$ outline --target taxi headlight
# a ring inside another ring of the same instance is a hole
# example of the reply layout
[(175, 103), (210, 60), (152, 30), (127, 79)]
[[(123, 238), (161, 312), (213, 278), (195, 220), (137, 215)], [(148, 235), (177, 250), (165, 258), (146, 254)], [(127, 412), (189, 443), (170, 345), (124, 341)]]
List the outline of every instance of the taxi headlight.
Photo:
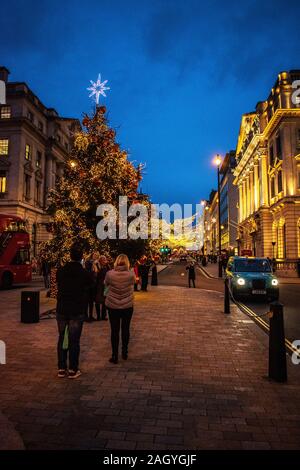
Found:
[(272, 279), (272, 284), (273, 286), (277, 286), (278, 284), (278, 280), (276, 279)]
[(239, 279), (237, 281), (238, 285), (242, 286), (245, 285), (245, 279), (241, 278), (237, 278)]

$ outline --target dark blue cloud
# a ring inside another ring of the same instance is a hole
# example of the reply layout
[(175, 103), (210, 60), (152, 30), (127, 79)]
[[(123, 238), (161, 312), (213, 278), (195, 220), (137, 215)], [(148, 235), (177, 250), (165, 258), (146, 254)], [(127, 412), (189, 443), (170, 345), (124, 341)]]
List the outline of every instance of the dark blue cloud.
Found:
[(148, 163), (143, 188), (150, 193), (156, 202), (194, 202), (206, 196), (215, 182), (215, 171), (212, 167), (211, 160), (215, 152), (224, 153), (235, 146), (241, 114), (253, 110), (256, 102), (266, 98), (280, 70), (300, 68), (300, 50), (298, 28), (300, 5), (298, 0), (274, 1), (262, 0), (225, 1), (173, 0), (103, 0), (99, 1), (59, 0), (12, 0), (1, 5), (0, 26), (1, 33), (0, 52), (1, 62), (11, 69), (11, 80), (25, 80), (47, 106), (54, 106), (61, 114), (79, 117), (91, 108), (86, 89), (90, 79), (96, 79), (99, 70), (112, 88), (106, 100), (111, 125), (118, 129), (118, 139), (124, 147), (130, 150), (132, 159)]

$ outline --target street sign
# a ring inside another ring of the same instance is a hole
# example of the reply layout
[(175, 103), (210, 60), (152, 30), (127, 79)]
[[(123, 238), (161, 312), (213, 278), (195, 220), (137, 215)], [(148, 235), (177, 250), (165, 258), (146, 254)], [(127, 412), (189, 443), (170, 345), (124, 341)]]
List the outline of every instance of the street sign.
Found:
[(252, 250), (248, 249), (245, 249), (241, 250), (241, 256), (252, 256)]

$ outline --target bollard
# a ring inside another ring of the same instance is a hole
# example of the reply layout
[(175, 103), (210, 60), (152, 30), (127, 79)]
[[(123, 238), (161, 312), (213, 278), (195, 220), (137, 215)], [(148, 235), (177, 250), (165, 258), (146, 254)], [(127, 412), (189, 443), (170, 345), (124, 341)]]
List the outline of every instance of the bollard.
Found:
[(226, 278), (224, 282), (224, 313), (229, 314), (230, 312), (230, 296), (228, 283), (228, 279)]
[(286, 359), (285, 338), (284, 328), (283, 311), (283, 305), (278, 302), (272, 302), (270, 305), (270, 322), (269, 345), (269, 378), (274, 380), (278, 382), (287, 382), (287, 370)]
[(35, 323), (39, 322), (40, 316), (40, 291), (21, 291), (21, 323)]

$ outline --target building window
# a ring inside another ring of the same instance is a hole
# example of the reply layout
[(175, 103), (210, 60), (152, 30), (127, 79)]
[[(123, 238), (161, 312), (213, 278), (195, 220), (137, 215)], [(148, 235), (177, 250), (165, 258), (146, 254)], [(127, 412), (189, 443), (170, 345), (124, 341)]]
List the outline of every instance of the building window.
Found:
[(11, 107), (9, 106), (1, 106), (0, 111), (0, 118), (2, 119), (6, 119), (11, 117)]
[(27, 118), (32, 122), (34, 121), (34, 116), (32, 112), (28, 110), (27, 114)]
[(44, 130), (44, 126), (42, 122), (40, 120), (38, 123), (38, 127), (39, 131), (43, 132)]
[(58, 135), (57, 133), (56, 138), (59, 143), (61, 142), (61, 138), (59, 134)]
[(269, 160), (270, 166), (274, 166), (274, 150), (273, 145), (270, 145), (269, 150)]
[(7, 139), (0, 139), (0, 155), (4, 155), (6, 156), (8, 155), (9, 145), (9, 140)]
[(65, 141), (65, 147), (67, 151), (69, 149), (68, 142)]
[(24, 195), (28, 200), (30, 197), (30, 196), (31, 176), (27, 174), (25, 174), (24, 181)]
[(6, 172), (2, 171), (0, 171), (0, 193), (2, 194), (6, 192), (7, 182)]
[(28, 144), (26, 144), (25, 149), (25, 159), (27, 160), (31, 160), (31, 146)]
[(284, 218), (279, 221), (277, 235), (277, 257), (281, 259), (284, 259), (286, 254), (286, 234)]
[(279, 193), (283, 190), (282, 177), (282, 170), (279, 170), (278, 173), (277, 181), (278, 193)]
[(275, 179), (273, 176), (271, 179), (271, 198), (274, 198), (275, 196)]
[(41, 168), (42, 160), (42, 153), (39, 151), (37, 151), (36, 160), (36, 166), (37, 168)]
[(41, 189), (41, 185), (40, 181), (36, 180), (35, 183), (35, 203), (40, 204)]
[(282, 155), (281, 140), (280, 133), (276, 138), (276, 155), (279, 160), (282, 160)]
[(297, 129), (296, 136), (296, 147), (299, 148), (300, 148), (300, 129)]

